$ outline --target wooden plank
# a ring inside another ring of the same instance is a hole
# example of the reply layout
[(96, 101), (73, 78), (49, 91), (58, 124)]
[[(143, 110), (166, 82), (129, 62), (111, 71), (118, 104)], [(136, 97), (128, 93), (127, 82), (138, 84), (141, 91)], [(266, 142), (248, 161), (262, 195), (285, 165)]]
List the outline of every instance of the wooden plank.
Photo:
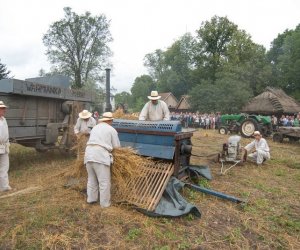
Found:
[(174, 166), (170, 163), (160, 163), (154, 162), (152, 163), (141, 166), (141, 175), (134, 178), (128, 180), (125, 192), (127, 195), (121, 198), (121, 200), (145, 209), (149, 211), (154, 211), (159, 201), (174, 170)]
[(167, 184), (167, 179), (168, 181), (173, 172), (172, 169), (172, 165), (169, 165), (169, 170), (162, 174), (164, 175), (162, 180), (159, 184), (159, 186), (156, 191), (155, 196), (151, 202), (149, 206), (149, 210), (154, 210), (158, 203), (164, 191)]

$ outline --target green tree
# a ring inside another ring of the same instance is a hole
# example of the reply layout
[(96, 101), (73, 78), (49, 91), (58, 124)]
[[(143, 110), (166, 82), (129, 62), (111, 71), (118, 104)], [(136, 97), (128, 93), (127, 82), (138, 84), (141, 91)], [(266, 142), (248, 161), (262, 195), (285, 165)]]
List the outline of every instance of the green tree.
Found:
[(119, 104), (123, 105), (124, 109), (126, 107), (130, 108), (132, 107), (131, 103), (133, 102), (131, 101), (132, 97), (131, 94), (125, 91), (124, 91), (120, 93), (117, 93), (115, 96), (115, 101), (116, 105), (120, 105)]
[[(230, 44), (234, 43), (233, 37), (238, 31), (238, 26), (229, 21), (227, 17), (221, 17), (215, 16), (209, 21), (204, 22), (197, 32), (198, 44), (197, 42), (195, 58), (196, 64), (201, 73), (206, 73), (202, 77), (207, 79), (211, 79), (213, 84), (215, 83), (216, 79), (216, 75), (220, 66), (221, 66), (223, 62), (227, 62), (228, 56), (228, 52)], [(238, 46), (241, 44), (235, 44)]]
[(283, 45), (286, 37), (292, 35), (290, 34), (294, 31), (290, 30), (285, 30), (282, 34), (278, 34), (278, 36), (272, 41), (270, 50), (267, 53), (267, 59), (270, 63), (272, 67), (272, 74), (270, 78), (270, 80), (274, 86), (282, 87), (281, 85), (280, 74), (280, 70), (278, 65), (279, 57), (284, 53), (283, 49)]
[(167, 68), (167, 66), (165, 63), (165, 58), (164, 51), (160, 49), (158, 49), (154, 51), (156, 52), (150, 53), (145, 55), (144, 60), (144, 66), (148, 68), (149, 74), (152, 78), (154, 81), (158, 81), (161, 77), (164, 72)]
[[(234, 50), (229, 50), (229, 58), (228, 62), (219, 69), (218, 78), (219, 79), (227, 73), (231, 74), (231, 76), (235, 75), (234, 78), (239, 80), (245, 84), (250, 88), (252, 95), (256, 96), (264, 90), (266, 86), (270, 86), (271, 84), (270, 79), (272, 72), (270, 63), (266, 60), (266, 50), (262, 45), (258, 45), (249, 41), (242, 43), (243, 45), (247, 44), (247, 48), (243, 48), (243, 53), (238, 52), (242, 49)], [(236, 54), (244, 54), (237, 57)]]
[(195, 58), (196, 68), (193, 73), (193, 80), (199, 84), (206, 81), (210, 81), (212, 85), (221, 80), (224, 75), (231, 75), (231, 80), (226, 77), (227, 81), (240, 81), (243, 87), (251, 90), (251, 95), (256, 95), (266, 86), (270, 84), (269, 80), (271, 73), (271, 69), (266, 57), (266, 51), (264, 47), (253, 42), (250, 36), (243, 30), (239, 30), (238, 26), (228, 20), (227, 17), (220, 17), (214, 16), (210, 21), (204, 22), (197, 32), (198, 43), (196, 46), (196, 50)]
[(78, 15), (70, 10), (72, 8), (64, 7), (65, 17), (59, 21), (54, 22), (50, 27), (47, 33), (43, 37), (43, 41), (47, 49), (47, 54), (50, 61), (58, 67), (61, 72), (71, 77), (74, 82), (73, 87), (80, 88), (90, 79), (97, 80), (101, 79), (99, 72), (103, 72), (103, 70), (108, 64), (107, 60), (111, 53), (108, 44), (112, 39), (109, 29), (110, 23), (105, 16), (106, 15), (92, 16), (88, 11), (83, 15)]
[(239, 80), (234, 80), (232, 76), (230, 77), (223, 77), (215, 81), (215, 85), (208, 81), (200, 85), (195, 86), (189, 93), (192, 106), (193, 109), (202, 112), (215, 112), (219, 111), (223, 113), (239, 113), (242, 107), (247, 101), (251, 96), (251, 91), (247, 84), (242, 82)]
[(278, 61), (276, 67), (278, 74), (278, 78), (280, 82), (278, 85), (282, 87), (287, 93), (295, 97), (300, 100), (300, 42), (300, 25), (298, 25), (295, 30), (289, 33), (285, 38), (281, 48), (282, 52), (278, 57)]
[(157, 90), (156, 84), (155, 83), (151, 77), (152, 76), (147, 75), (143, 75), (141, 76), (136, 78), (131, 89), (132, 97), (133, 107), (135, 111), (140, 111), (140, 109), (141, 103), (145, 104), (146, 103), (148, 99), (147, 96), (149, 96), (152, 90)]
[(1, 58), (0, 61), (0, 80), (3, 79), (10, 77), (9, 76), (10, 72), (11, 71), (7, 70), (6, 65), (1, 63)]
[(181, 37), (170, 46), (166, 51), (158, 50), (151, 54), (147, 54), (144, 60), (144, 64), (149, 70), (150, 74), (157, 83), (158, 89), (161, 92), (171, 92), (178, 98), (182, 95), (187, 93), (188, 89), (192, 86), (193, 82), (191, 80), (191, 71), (193, 67), (193, 52), (195, 40), (191, 35), (192, 34), (187, 33)]

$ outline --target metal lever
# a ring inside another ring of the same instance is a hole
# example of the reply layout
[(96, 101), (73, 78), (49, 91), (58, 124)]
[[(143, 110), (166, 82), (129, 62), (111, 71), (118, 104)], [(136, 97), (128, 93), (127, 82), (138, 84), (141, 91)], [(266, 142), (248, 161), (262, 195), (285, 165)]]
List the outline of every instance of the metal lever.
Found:
[(203, 193), (211, 195), (228, 200), (233, 202), (240, 203), (246, 203), (246, 201), (235, 197), (230, 195), (225, 194), (217, 191), (205, 188), (194, 184), (188, 183), (186, 183), (187, 186), (197, 191), (203, 192)]

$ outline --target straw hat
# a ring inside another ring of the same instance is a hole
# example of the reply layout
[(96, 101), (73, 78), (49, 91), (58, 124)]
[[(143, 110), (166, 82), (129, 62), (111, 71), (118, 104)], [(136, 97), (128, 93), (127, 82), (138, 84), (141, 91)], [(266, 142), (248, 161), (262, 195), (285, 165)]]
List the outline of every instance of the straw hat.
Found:
[(82, 119), (87, 119), (91, 117), (92, 115), (92, 113), (87, 110), (83, 110), (83, 111), (79, 113), (79, 117)]
[(257, 135), (261, 136), (261, 135), (260, 131), (255, 131), (253, 134), (253, 136)]
[(1, 102), (0, 100), (0, 108), (7, 108), (7, 107), (2, 100)]
[(148, 99), (153, 100), (157, 100), (161, 98), (161, 96), (159, 96), (157, 91), (151, 91), (151, 96), (148, 96)]
[(101, 117), (98, 121), (100, 122), (103, 121), (101, 122), (106, 121), (113, 120), (114, 118), (113, 119), (113, 114), (110, 112), (105, 112), (104, 114), (103, 112), (102, 119)]

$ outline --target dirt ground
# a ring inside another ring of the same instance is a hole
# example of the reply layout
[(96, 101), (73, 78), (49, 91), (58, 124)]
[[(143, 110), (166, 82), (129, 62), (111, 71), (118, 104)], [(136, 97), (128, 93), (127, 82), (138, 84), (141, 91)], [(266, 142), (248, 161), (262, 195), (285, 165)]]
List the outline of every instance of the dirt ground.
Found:
[[(274, 143), (268, 138), (272, 159), (260, 167), (250, 163), (234, 167), (224, 175), (220, 175), (220, 163), (215, 162), (215, 155), (221, 151), (222, 145), (227, 139), (229, 135), (220, 135), (215, 131), (198, 130), (193, 137), (193, 151), (192, 164), (206, 165), (210, 167), (213, 177), (211, 182), (201, 178), (197, 184), (247, 200), (246, 204), (238, 204), (185, 188), (182, 193), (186, 199), (197, 206), (202, 214), (201, 220), (190, 215), (179, 218), (154, 218), (148, 217), (129, 207), (115, 205), (104, 210), (97, 204), (87, 206), (85, 193), (65, 186), (66, 182), (65, 173), (71, 169), (75, 159), (57, 152), (37, 153), (32, 149), (25, 148), (14, 144), (11, 149), (10, 160), (11, 165), (9, 174), (12, 191), (0, 194), (0, 249), (165, 249), (300, 249), (300, 142), (294, 142)], [(246, 145), (251, 139), (242, 139), (242, 145)]]

